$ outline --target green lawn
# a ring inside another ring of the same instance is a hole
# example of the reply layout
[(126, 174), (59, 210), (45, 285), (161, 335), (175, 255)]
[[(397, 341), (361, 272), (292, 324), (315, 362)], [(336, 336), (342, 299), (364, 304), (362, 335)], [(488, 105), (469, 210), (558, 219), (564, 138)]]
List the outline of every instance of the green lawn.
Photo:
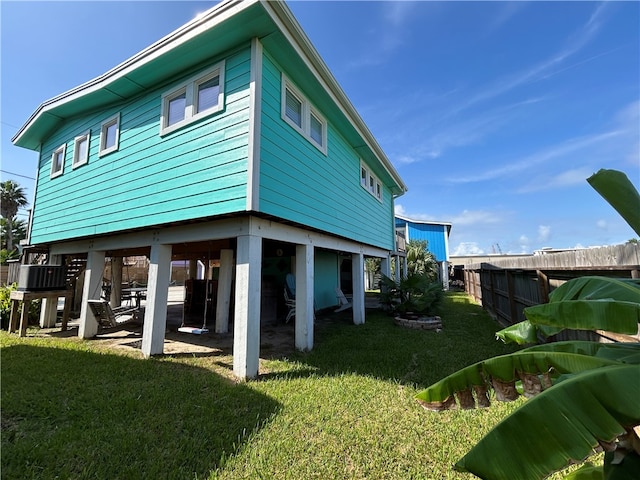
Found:
[(106, 350), (95, 342), (72, 339), (31, 337), (24, 339), (1, 332), (2, 479), (52, 478), (253, 479), (354, 479), (461, 479), (473, 477), (453, 472), (450, 466), (517, 404), (496, 404), (490, 409), (436, 413), (425, 411), (412, 399), (416, 392), (446, 375), (475, 361), (512, 350), (493, 339), (498, 325), (462, 293), (448, 293), (441, 312), (444, 328), (440, 333), (399, 328), (384, 313), (368, 311), (366, 324), (357, 327), (349, 322), (349, 312), (317, 322), (314, 351), (262, 362), (260, 380), (238, 384), (230, 377), (231, 356), (179, 356), (142, 360), (138, 355)]

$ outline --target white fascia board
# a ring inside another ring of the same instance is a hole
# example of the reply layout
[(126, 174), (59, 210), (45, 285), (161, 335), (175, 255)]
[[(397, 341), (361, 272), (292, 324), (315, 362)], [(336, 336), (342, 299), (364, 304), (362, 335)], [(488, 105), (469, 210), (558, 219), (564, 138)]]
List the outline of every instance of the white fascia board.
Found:
[(177, 29), (156, 42), (105, 73), (95, 78), (42, 103), (19, 130), (12, 139), (13, 144), (17, 143), (28, 129), (35, 123), (38, 118), (55, 108), (66, 103), (71, 102), (98, 90), (107, 88), (109, 84), (129, 74), (136, 69), (173, 49), (177, 46), (186, 42), (221, 23), (243, 10), (258, 2), (260, 0), (227, 0), (213, 7), (193, 20)]
[(402, 179), (360, 116), (319, 54), (306, 35), (290, 10), (284, 2), (277, 2), (266, 0), (260, 0), (277, 26), (307, 66), (314, 74), (325, 90), (345, 116), (350, 121), (369, 148), (377, 157), (389, 175), (393, 178), (400, 190), (399, 196), (408, 190)]

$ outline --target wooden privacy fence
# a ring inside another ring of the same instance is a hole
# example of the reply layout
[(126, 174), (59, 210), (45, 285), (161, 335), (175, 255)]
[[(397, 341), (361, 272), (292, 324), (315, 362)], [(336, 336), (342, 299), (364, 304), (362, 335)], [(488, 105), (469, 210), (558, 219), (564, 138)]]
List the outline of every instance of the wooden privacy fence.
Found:
[(469, 264), (464, 266), (465, 291), (470, 295), (504, 326), (525, 320), (523, 311), (526, 307), (548, 302), (550, 292), (568, 280), (573, 278), (591, 275), (614, 277), (640, 278), (640, 245), (628, 243), (623, 245), (537, 255), (523, 258), (495, 260), (489, 263)]

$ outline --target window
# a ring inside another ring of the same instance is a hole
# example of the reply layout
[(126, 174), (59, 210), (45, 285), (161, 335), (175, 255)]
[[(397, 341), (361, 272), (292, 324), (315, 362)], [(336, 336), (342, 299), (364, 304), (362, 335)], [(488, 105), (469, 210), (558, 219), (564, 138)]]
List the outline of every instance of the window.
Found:
[(380, 181), (369, 169), (364, 163), (361, 163), (361, 167), (360, 182), (361, 186), (366, 190), (374, 197), (382, 203), (382, 185)]
[(224, 61), (223, 61), (189, 79), (185, 82), (168, 92), (162, 95), (162, 110), (160, 124), (160, 135), (164, 135), (204, 117), (208, 116), (223, 109), (224, 101)]
[(87, 163), (88, 161), (90, 138), (90, 131), (78, 136), (74, 140), (74, 153), (72, 167), (74, 168), (78, 167)]
[(120, 131), (119, 127), (120, 117), (119, 113), (103, 122), (101, 126), (99, 157), (118, 150), (119, 144), (119, 135)]
[(281, 117), (290, 125), (311, 142), (312, 144), (326, 155), (327, 153), (327, 126), (326, 122), (319, 113), (311, 105), (305, 98), (288, 80), (283, 73), (282, 78), (282, 96)]
[(53, 152), (52, 157), (52, 164), (50, 177), (53, 178), (62, 175), (64, 167), (65, 156), (66, 150), (66, 143), (59, 147)]

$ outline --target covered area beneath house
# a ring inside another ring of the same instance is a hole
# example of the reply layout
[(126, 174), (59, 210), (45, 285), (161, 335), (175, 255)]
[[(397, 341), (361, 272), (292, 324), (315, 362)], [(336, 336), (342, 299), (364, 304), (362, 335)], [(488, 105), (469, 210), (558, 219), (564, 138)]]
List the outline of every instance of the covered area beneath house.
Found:
[[(389, 251), (347, 239), (252, 215), (245, 215), (206, 222), (190, 223), (140, 231), (100, 236), (89, 239), (50, 245), (50, 255), (87, 254), (79, 320), (78, 335), (83, 338), (94, 338), (98, 332), (98, 325), (88, 301), (100, 298), (104, 281), (105, 258), (111, 258), (111, 302), (115, 307), (121, 297), (117, 290), (121, 284), (122, 258), (141, 254), (148, 258), (148, 275), (141, 318), (142, 328), (140, 347), (144, 356), (164, 354), (167, 335), (181, 334), (178, 327), (191, 327), (230, 339), (233, 355), (233, 374), (240, 378), (255, 378), (259, 372), (261, 333), (268, 326), (287, 325), (291, 334), (293, 346), (299, 350), (311, 350), (314, 343), (314, 320), (316, 311), (340, 306), (337, 290), (345, 289), (350, 296), (349, 311), (354, 324), (363, 324), (365, 319), (364, 257), (380, 257), (382, 273), (389, 275)], [(172, 265), (184, 271), (182, 298), (177, 300), (180, 290), (172, 286)], [(291, 282), (294, 287), (294, 293), (285, 289)], [(181, 302), (180, 311), (174, 305)]]

